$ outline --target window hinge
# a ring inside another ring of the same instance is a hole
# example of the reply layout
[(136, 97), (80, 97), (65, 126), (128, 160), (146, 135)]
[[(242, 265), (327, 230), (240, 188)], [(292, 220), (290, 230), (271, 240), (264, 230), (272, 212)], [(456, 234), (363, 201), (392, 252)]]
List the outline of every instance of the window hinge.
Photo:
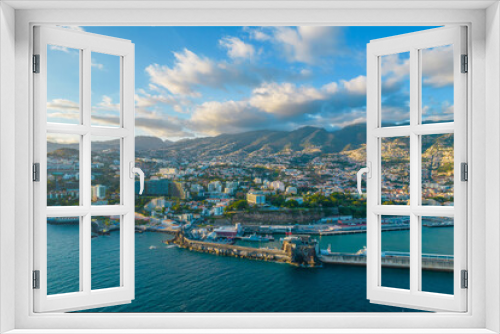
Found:
[(468, 271), (466, 270), (462, 270), (461, 273), (461, 288), (463, 289), (467, 289), (468, 287)]
[(461, 73), (468, 73), (468, 55), (462, 54), (461, 57)]
[(33, 278), (33, 283), (32, 285), (33, 289), (40, 289), (40, 271), (38, 270), (34, 270), (32, 280)]
[(33, 171), (32, 169), (33, 177), (33, 181), (35, 182), (39, 182), (40, 180), (40, 164), (38, 163), (34, 163), (33, 166)]
[(461, 181), (468, 181), (468, 164), (466, 163), (461, 163)]
[(33, 73), (40, 73), (40, 55), (36, 54), (34, 54), (33, 57)]

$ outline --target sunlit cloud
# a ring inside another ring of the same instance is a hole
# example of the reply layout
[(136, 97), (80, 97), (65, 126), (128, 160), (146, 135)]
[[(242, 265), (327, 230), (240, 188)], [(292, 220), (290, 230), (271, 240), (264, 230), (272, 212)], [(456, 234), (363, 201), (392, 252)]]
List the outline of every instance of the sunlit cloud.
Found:
[(181, 95), (200, 96), (200, 93), (194, 89), (203, 83), (203, 78), (213, 77), (218, 70), (216, 64), (206, 57), (200, 57), (186, 48), (182, 53), (175, 52), (174, 55), (176, 61), (173, 67), (163, 66), (156, 64), (151, 65), (146, 68), (146, 72), (150, 75), (151, 82), (165, 88), (172, 94)]
[(285, 58), (290, 62), (300, 62), (313, 65), (317, 65), (336, 55), (342, 54), (346, 47), (344, 40), (343, 31), (343, 27), (319, 26), (300, 26), (298, 27), (276, 27), (254, 28), (247, 28), (246, 30), (253, 39), (260, 41), (268, 41), (277, 46)]
[(79, 142), (79, 137), (78, 135), (64, 134), (56, 134), (51, 133), (47, 134), (47, 142), (61, 144), (78, 144)]
[(80, 107), (78, 103), (70, 100), (64, 99), (54, 99), (47, 102), (46, 106), (47, 110), (47, 117), (48, 121), (61, 121), (68, 120), (72, 123), (77, 123), (80, 118)]
[(157, 118), (152, 118), (136, 117), (136, 128), (142, 130), (146, 133), (150, 135), (165, 138), (181, 138), (194, 137), (193, 133), (183, 129), (183, 125), (181, 120), (174, 117), (164, 116)]
[(449, 101), (445, 100), (439, 104), (436, 103), (424, 105), (422, 109), (422, 120), (426, 122), (442, 122), (453, 121), (454, 117), (454, 106)]
[(200, 89), (204, 87), (209, 87), (217, 89), (222, 89), (236, 85), (244, 85), (246, 86), (258, 84), (259, 81), (255, 72), (243, 67), (237, 66), (235, 64), (223, 62), (217, 62), (204, 56), (200, 56), (185, 48), (182, 52), (174, 52), (175, 62), (172, 66), (153, 64), (146, 68), (146, 72), (150, 77), (151, 84), (165, 89), (170, 93), (174, 95), (188, 96), (194, 98), (202, 96)]
[(245, 43), (240, 39), (236, 37), (225, 37), (219, 40), (219, 44), (223, 47), (227, 49), (228, 57), (235, 59), (253, 59), (255, 55), (255, 49), (253, 45)]
[(453, 68), (454, 64), (453, 57), (453, 45), (445, 46), (422, 50), (422, 75), (423, 85), (435, 88), (439, 88), (453, 84), (454, 78)]
[(343, 80), (339, 83), (335, 82), (329, 83), (319, 88), (303, 85), (299, 86), (291, 83), (265, 83), (254, 89), (248, 98), (236, 101), (232, 100), (220, 102), (216, 101), (205, 102), (196, 107), (192, 117), (185, 122), (185, 127), (202, 135), (217, 135), (223, 133), (234, 133), (269, 128), (287, 130), (306, 125), (310, 125), (337, 128), (341, 125), (352, 124), (365, 120), (365, 105), (366, 101), (364, 87), (366, 79), (362, 76), (347, 80)]

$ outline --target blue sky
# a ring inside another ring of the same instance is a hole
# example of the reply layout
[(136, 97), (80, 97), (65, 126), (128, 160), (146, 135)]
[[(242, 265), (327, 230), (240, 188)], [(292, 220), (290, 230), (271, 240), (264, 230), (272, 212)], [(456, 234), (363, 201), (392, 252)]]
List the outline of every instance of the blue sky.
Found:
[[(77, 27), (89, 32), (128, 39), (135, 43), (136, 57), (136, 135), (151, 135), (173, 140), (263, 129), (291, 130), (306, 125), (321, 126), (331, 131), (352, 124), (365, 121), (366, 87), (366, 44), (371, 40), (430, 28), (427, 27)], [(78, 63), (78, 52), (67, 48), (51, 47), (48, 51), (48, 121), (71, 123), (78, 122), (78, 73), (73, 65)], [(422, 102), (424, 122), (453, 120), (453, 102), (452, 69), (448, 66), (451, 46), (424, 51)], [(92, 54), (92, 87), (93, 125), (116, 126), (119, 101), (119, 61), (117, 57), (99, 54)], [(393, 55), (382, 61), (383, 83), (383, 120), (388, 123), (406, 123), (408, 102), (408, 56)]]

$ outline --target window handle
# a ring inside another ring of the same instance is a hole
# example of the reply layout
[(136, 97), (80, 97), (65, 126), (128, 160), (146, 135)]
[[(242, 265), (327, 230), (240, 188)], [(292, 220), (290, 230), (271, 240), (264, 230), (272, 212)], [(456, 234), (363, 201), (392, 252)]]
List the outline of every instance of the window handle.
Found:
[(140, 189), (139, 194), (142, 195), (144, 188), (144, 177), (145, 179), (144, 173), (140, 168), (136, 167), (134, 167), (134, 162), (130, 162), (130, 166), (129, 164), (130, 170), (130, 178), (133, 179), (135, 178), (135, 174), (139, 174), (140, 180)]
[(366, 173), (367, 174), (367, 178), (371, 178), (371, 162), (369, 162), (368, 161), (367, 166), (368, 167), (362, 168), (357, 172), (357, 186), (358, 192), (361, 196), (362, 194), (362, 190), (361, 186), (362, 180), (362, 174)]

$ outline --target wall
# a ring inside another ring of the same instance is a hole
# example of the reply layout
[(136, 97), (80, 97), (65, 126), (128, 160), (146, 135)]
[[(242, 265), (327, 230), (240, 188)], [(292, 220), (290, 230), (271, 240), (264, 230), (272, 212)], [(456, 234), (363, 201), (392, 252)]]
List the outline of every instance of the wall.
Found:
[(4, 254), (14, 254), (14, 223), (15, 219), (14, 212), (14, 199), (15, 183), (14, 172), (15, 152), (13, 144), (15, 123), (14, 95), (15, 95), (14, 85), (15, 53), (15, 12), (10, 6), (0, 2), (0, 129), (0, 252), (2, 256), (0, 256), (0, 333), (14, 328), (14, 306), (15, 296), (13, 288), (15, 284), (14, 277), (14, 256), (5, 257)]
[(500, 177), (499, 173), (500, 159), (500, 96), (499, 92), (500, 86), (500, 21), (499, 4), (497, 3), (487, 8), (486, 23), (486, 69), (489, 74), (486, 78), (486, 136), (487, 140), (485, 144), (486, 154), (485, 174), (489, 177), (485, 187), (486, 197), (486, 247), (488, 251), (486, 255), (486, 306), (486, 328), (500, 333), (500, 288), (499, 284), (500, 270), (500, 247), (498, 240), (500, 233), (499, 225), (500, 221)]

